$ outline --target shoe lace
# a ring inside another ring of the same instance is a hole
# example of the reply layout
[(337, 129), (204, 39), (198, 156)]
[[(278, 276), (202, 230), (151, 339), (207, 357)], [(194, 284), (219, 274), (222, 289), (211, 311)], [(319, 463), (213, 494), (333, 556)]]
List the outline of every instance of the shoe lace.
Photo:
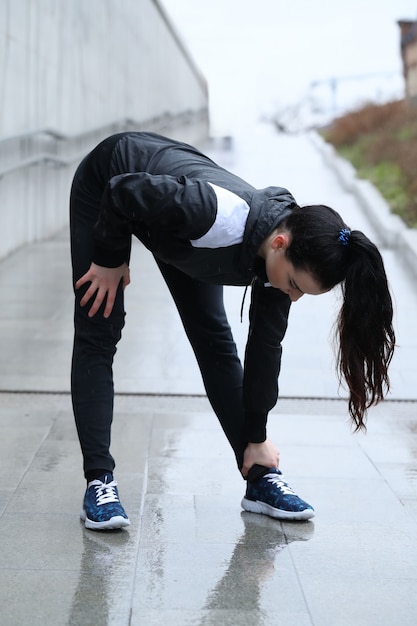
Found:
[(110, 503), (119, 502), (119, 498), (116, 491), (117, 483), (116, 481), (113, 481), (109, 483), (99, 483), (98, 485), (94, 485), (96, 492), (96, 502), (97, 506), (99, 506)]
[(277, 487), (283, 494), (288, 495), (296, 495), (294, 491), (282, 478), (282, 476), (275, 474), (267, 474), (265, 477), (267, 478), (269, 482)]

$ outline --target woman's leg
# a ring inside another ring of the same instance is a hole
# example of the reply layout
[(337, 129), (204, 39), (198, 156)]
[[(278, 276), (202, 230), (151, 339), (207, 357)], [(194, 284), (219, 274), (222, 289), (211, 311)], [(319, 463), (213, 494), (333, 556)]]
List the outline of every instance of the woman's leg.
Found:
[[(114, 398), (112, 367), (113, 359), (124, 323), (123, 290), (119, 290), (111, 317), (104, 319), (102, 309), (92, 318), (88, 318), (88, 307), (80, 307), (80, 300), (86, 288), (82, 288), (76, 293), (74, 318), (75, 330), (72, 363), (71, 386), (74, 415), (84, 461), (84, 470), (87, 480), (92, 480), (100, 474), (114, 469), (115, 464), (110, 452), (110, 440)], [(85, 160), (77, 171), (72, 188), (70, 204), (71, 248), (74, 284), (89, 268), (92, 260), (93, 248), (92, 228), (98, 216), (101, 193), (91, 185), (91, 167)]]
[(174, 267), (157, 260), (158, 265), (167, 284), (178, 310), (188, 338), (194, 351), (202, 376), (208, 398), (234, 451), (239, 470), (243, 463), (243, 453), (247, 443), (242, 437), (244, 418), (242, 392), (243, 371), (224, 308), (222, 286), (207, 284), (191, 278)]

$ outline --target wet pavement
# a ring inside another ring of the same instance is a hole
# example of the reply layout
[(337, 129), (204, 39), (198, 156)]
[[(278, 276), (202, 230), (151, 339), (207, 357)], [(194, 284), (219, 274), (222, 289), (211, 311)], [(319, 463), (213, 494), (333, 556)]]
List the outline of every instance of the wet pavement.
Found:
[[(129, 530), (111, 533), (88, 532), (77, 518), (85, 485), (69, 395), (69, 368), (72, 334), (72, 303), (67, 232), (24, 248), (0, 262), (2, 350), (0, 356), (0, 529), (1, 625), (187, 626), (229, 624), (235, 626), (414, 626), (417, 622), (417, 339), (415, 328), (417, 301), (415, 281), (402, 260), (401, 250), (388, 249), (352, 193), (345, 190), (308, 136), (279, 136), (264, 128), (236, 140), (233, 152), (213, 151), (213, 156), (258, 187), (274, 184), (287, 186), (301, 203), (324, 202), (338, 209), (352, 228), (361, 228), (381, 246), (395, 301), (398, 348), (391, 369), (392, 391), (388, 401), (370, 411), (367, 434), (351, 434), (345, 401), (334, 371), (330, 333), (340, 299), (337, 293), (302, 298), (292, 309), (280, 377), (281, 398), (269, 419), (269, 435), (280, 447), (282, 468), (290, 484), (316, 508), (316, 518), (306, 523), (284, 523), (240, 510), (245, 485), (236, 469), (232, 455), (204, 394), (198, 371), (169, 296), (150, 255), (138, 244), (133, 247), (132, 283), (126, 292), (127, 324), (115, 362), (116, 396), (112, 448), (121, 497), (132, 523)], [(248, 325), (239, 321), (243, 289), (227, 288), (225, 302), (241, 354)]]

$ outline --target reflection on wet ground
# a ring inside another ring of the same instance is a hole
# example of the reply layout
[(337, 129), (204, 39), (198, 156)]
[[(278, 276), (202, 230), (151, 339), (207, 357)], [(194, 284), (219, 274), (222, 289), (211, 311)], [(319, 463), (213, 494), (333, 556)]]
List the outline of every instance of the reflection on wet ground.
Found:
[[(80, 574), (77, 586), (73, 595), (68, 621), (69, 626), (77, 626), (88, 623), (95, 624), (105, 624), (128, 623), (129, 615), (128, 606), (125, 589), (129, 588), (124, 577), (127, 558), (134, 559), (134, 546), (128, 545), (131, 540), (129, 534), (123, 531), (115, 531), (110, 533), (98, 532), (86, 532), (80, 521), (81, 533), (83, 537), (83, 548), (80, 565)], [(124, 612), (120, 601), (124, 596)]]

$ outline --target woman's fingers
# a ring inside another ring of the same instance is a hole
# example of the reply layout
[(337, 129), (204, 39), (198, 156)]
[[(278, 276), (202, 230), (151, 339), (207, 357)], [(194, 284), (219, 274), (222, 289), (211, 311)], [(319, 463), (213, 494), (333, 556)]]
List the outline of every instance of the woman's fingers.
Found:
[(113, 309), (114, 304), (116, 295), (116, 291), (114, 290), (109, 290), (106, 295), (107, 295), (106, 304), (105, 309), (103, 314), (105, 318), (109, 317)]
[(84, 306), (87, 304), (97, 291), (97, 287), (94, 287), (92, 282), (90, 286), (87, 290), (83, 296), (80, 302), (80, 306)]
[(102, 289), (99, 288), (96, 292), (94, 297), (94, 291), (91, 297), (95, 298), (94, 299), (92, 304), (88, 312), (88, 317), (92, 317), (97, 313), (101, 306), (106, 296), (106, 290)]

